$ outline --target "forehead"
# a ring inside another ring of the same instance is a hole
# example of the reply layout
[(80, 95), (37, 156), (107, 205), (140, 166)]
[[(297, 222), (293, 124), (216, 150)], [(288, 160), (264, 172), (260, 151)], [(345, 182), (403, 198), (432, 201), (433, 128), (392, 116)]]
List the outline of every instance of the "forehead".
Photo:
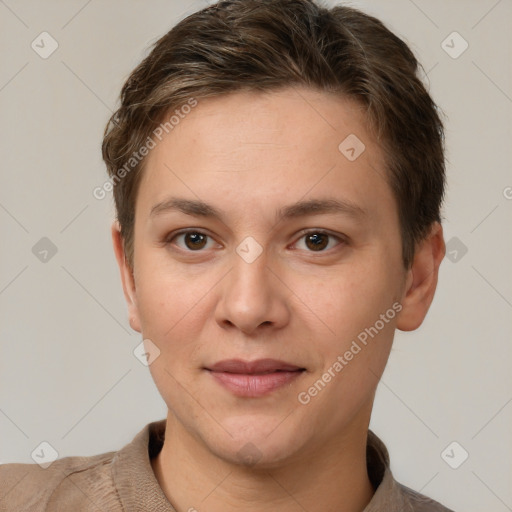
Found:
[(196, 107), (181, 118), (148, 155), (137, 201), (137, 209), (148, 216), (156, 204), (164, 202), (169, 193), (191, 199), (208, 198), (224, 210), (251, 205), (260, 209), (271, 203), (274, 210), (277, 205), (319, 196), (337, 196), (354, 204), (374, 206), (376, 201), (383, 206), (390, 206), (391, 194), (385, 175), (385, 168), (382, 153), (376, 141), (366, 128), (366, 120), (361, 106), (340, 96), (303, 88), (290, 88), (269, 92), (239, 92), (208, 99), (199, 99)]

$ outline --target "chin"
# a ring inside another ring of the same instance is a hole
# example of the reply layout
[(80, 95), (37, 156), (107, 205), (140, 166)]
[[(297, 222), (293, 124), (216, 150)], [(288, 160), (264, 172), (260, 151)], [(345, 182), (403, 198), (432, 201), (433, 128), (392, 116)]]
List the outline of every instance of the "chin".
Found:
[(284, 441), (282, 443), (276, 442), (271, 443), (254, 441), (249, 439), (244, 439), (226, 446), (215, 445), (212, 450), (215, 455), (229, 463), (244, 467), (253, 470), (265, 470), (277, 468), (287, 464), (296, 453), (298, 449), (296, 442)]
[(286, 414), (278, 418), (270, 418), (238, 417), (222, 423), (226, 430), (216, 439), (209, 438), (207, 441), (210, 451), (227, 462), (254, 469), (268, 469), (281, 466), (296, 456), (307, 443), (308, 435), (304, 425), (297, 425), (293, 428), (286, 424)]

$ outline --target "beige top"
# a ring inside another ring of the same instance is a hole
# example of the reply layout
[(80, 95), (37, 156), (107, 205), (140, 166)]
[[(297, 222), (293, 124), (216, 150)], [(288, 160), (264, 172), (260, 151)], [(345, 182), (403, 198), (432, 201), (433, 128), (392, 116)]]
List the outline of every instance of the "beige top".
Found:
[[(150, 460), (158, 454), (163, 444), (166, 419), (148, 423), (131, 442), (118, 451), (92, 456), (75, 456), (58, 459), (45, 469), (36, 464), (23, 464), (13, 463), (0, 465), (0, 511), (19, 512), (80, 512), (84, 511), (97, 512), (133, 512), (138, 511), (175, 512), (159, 485), (153, 472)], [(372, 499), (363, 512), (453, 512), (436, 502), (411, 490), (395, 481), (389, 467), (389, 457), (386, 447), (373, 432), (368, 431), (367, 462), (369, 477), (376, 491)]]

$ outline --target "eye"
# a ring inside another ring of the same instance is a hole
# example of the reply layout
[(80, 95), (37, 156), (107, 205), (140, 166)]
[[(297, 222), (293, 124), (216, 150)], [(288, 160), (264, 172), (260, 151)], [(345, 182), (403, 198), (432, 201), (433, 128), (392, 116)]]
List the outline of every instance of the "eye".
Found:
[[(310, 231), (303, 233), (299, 241), (304, 240), (304, 244), (309, 252), (326, 252), (325, 249), (330, 249), (333, 247), (332, 240), (336, 240), (340, 243), (346, 242), (340, 237), (327, 232), (322, 230), (310, 230)], [(334, 244), (335, 246), (340, 244)]]
[(208, 238), (212, 244), (213, 240), (206, 234), (200, 231), (194, 230), (185, 230), (180, 232), (173, 235), (167, 239), (167, 243), (171, 243), (176, 240), (181, 238), (183, 241), (183, 245), (177, 244), (180, 248), (184, 250), (193, 251), (197, 252), (205, 248), (212, 248), (208, 247)]
[[(173, 243), (183, 250), (190, 252), (199, 252), (204, 249), (212, 248), (215, 243), (209, 235), (201, 231), (192, 229), (188, 229), (171, 235), (167, 238), (166, 243)], [(295, 245), (299, 244), (300, 241), (304, 240), (305, 249), (309, 252), (324, 252), (346, 242), (341, 236), (337, 236), (322, 230), (311, 230), (303, 233)], [(182, 244), (175, 241), (182, 239)], [(299, 247), (299, 249), (304, 249), (304, 247)], [(334, 243), (335, 240), (339, 243)]]

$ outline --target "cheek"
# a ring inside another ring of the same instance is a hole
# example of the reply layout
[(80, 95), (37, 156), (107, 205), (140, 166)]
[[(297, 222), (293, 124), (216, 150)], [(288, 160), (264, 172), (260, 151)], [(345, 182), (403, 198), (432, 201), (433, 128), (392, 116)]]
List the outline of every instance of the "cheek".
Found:
[(202, 339), (201, 332), (204, 321), (204, 304), (200, 299), (204, 294), (204, 289), (197, 280), (187, 280), (183, 278), (176, 278), (176, 273), (160, 272), (149, 265), (153, 270), (140, 273), (137, 291), (138, 308), (141, 322), (143, 337), (152, 341), (160, 351), (159, 355), (149, 367), (150, 372), (157, 388), (170, 409), (176, 412), (190, 409), (187, 390), (195, 377), (194, 368), (200, 365), (198, 340)]
[(180, 357), (180, 352), (192, 350), (187, 340), (197, 339), (204, 320), (200, 318), (205, 314), (204, 308), (205, 302), (203, 298), (208, 287), (204, 279), (191, 278), (173, 269), (162, 269), (156, 264), (144, 266), (138, 274), (136, 283), (137, 291), (137, 304), (144, 337), (154, 340), (162, 352), (172, 352), (173, 358)]
[[(316, 276), (311, 280), (308, 293), (306, 305), (314, 312), (319, 321), (319, 325), (324, 336), (321, 338), (328, 340), (327, 345), (332, 346), (337, 350), (341, 349), (348, 343), (366, 329), (372, 326), (379, 320), (380, 316), (390, 309), (398, 296), (396, 280), (387, 270), (388, 266), (376, 257), (367, 260), (366, 264), (343, 266), (325, 276)], [(386, 335), (394, 322), (389, 321), (382, 330)], [(317, 286), (320, 281), (323, 286)]]
[(384, 370), (390, 352), (394, 334), (396, 311), (393, 307), (394, 301), (391, 285), (385, 277), (379, 279), (364, 272), (357, 273), (352, 270), (346, 275), (340, 274), (337, 280), (332, 280), (327, 292), (314, 294), (310, 299), (316, 313), (321, 320), (318, 324), (327, 335), (315, 335), (315, 351), (322, 353), (322, 367), (317, 369), (301, 390), (303, 399), (311, 399), (310, 405), (317, 411), (317, 423), (320, 429), (329, 423), (334, 430), (354, 416), (360, 408), (370, 404), (378, 381)]

